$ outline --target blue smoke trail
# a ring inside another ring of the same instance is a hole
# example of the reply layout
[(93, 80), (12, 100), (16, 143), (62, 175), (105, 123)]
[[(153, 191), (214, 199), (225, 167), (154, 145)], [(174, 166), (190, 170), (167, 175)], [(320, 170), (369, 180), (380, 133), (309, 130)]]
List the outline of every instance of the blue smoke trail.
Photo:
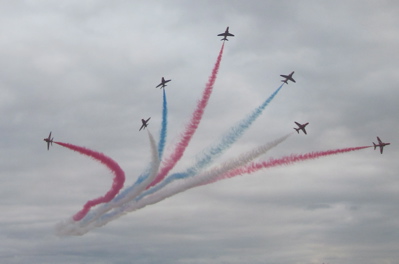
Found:
[[(167, 102), (165, 89), (163, 89), (163, 105), (162, 120), (162, 124), (160, 132), (160, 138), (158, 144), (158, 155), (160, 161), (162, 158), (166, 142), (167, 130), (167, 114), (168, 116)], [(139, 177), (132, 187), (127, 189), (122, 193), (126, 194), (127, 193), (136, 186), (140, 184), (145, 180), (148, 178), (149, 174), (150, 168), (147, 168)]]
[(244, 133), (261, 114), (266, 107), (271, 102), (281, 89), (284, 84), (281, 84), (271, 96), (253, 111), (250, 115), (246, 117), (239, 123), (231, 128), (229, 132), (223, 137), (220, 143), (206, 151), (203, 157), (193, 166), (186, 171), (187, 174), (192, 175), (197, 174), (198, 171), (204, 168), (212, 162), (215, 158), (219, 156), (240, 138)]
[[(141, 187), (140, 185), (147, 180), (150, 175), (154, 165), (155, 161), (153, 160), (147, 167), (144, 172), (142, 172), (136, 181), (133, 185), (123, 190), (109, 203), (102, 206), (105, 208), (112, 208), (113, 204), (117, 203), (136, 191)], [(162, 125), (160, 133), (160, 139), (158, 143), (158, 159), (160, 160), (163, 154), (165, 146), (167, 131), (167, 112), (168, 114), (166, 95), (165, 89), (163, 89), (163, 108), (162, 121)], [(94, 213), (89, 213), (89, 215), (83, 219), (85, 223), (92, 221), (92, 219), (96, 217)], [(152, 138), (152, 136), (148, 135)], [(152, 150), (155, 151), (157, 150)]]
[(281, 89), (284, 84), (283, 82), (276, 90), (272, 95), (253, 111), (250, 115), (246, 117), (240, 122), (236, 125), (231, 128), (218, 144), (212, 147), (206, 151), (202, 158), (198, 160), (196, 164), (184, 172), (176, 173), (173, 174), (157, 185), (142, 193), (141, 195), (137, 196), (135, 200), (138, 201), (147, 195), (154, 193), (175, 180), (190, 177), (195, 175), (201, 170), (213, 162), (214, 159), (219, 156), (241, 137), (243, 134), (250, 126), (262, 113), (269, 103), (271, 102)]
[[(162, 158), (165, 146), (167, 133), (167, 117), (168, 111), (167, 106), (166, 93), (164, 88), (163, 91), (163, 107), (162, 120), (162, 124), (160, 134), (160, 138), (158, 144), (158, 151), (159, 161)], [(146, 171), (141, 174), (134, 185), (130, 188), (134, 188), (137, 185), (141, 184), (142, 182), (148, 178), (149, 174), (150, 168), (147, 168)], [(130, 192), (130, 189), (127, 189), (126, 192)]]
[[(165, 146), (167, 131), (167, 117), (168, 111), (167, 106), (167, 102), (165, 89), (163, 89), (163, 106), (162, 121), (162, 125), (160, 133), (160, 138), (158, 144), (158, 154), (159, 160), (161, 160)], [(122, 191), (118, 196), (114, 198), (115, 203), (116, 202), (124, 198), (127, 194), (133, 190), (144, 181), (147, 179), (150, 173), (151, 166), (150, 166), (146, 168), (146, 169), (138, 178), (134, 185)]]
[[(111, 207), (112, 205), (111, 203), (114, 203), (118, 202), (126, 197), (131, 193), (135, 192), (144, 181), (150, 176), (151, 169), (154, 164), (153, 160), (152, 163), (146, 168), (144, 172), (142, 172), (136, 181), (133, 185), (123, 190), (112, 200), (110, 204), (105, 205)], [(167, 114), (168, 116), (167, 102), (165, 89), (163, 89), (163, 105), (162, 120), (162, 124), (160, 134), (160, 138), (158, 144), (158, 154), (159, 160), (161, 160), (164, 150), (166, 142), (167, 128)], [(86, 222), (90, 221), (95, 215), (90, 215), (84, 219)]]
[(165, 146), (167, 133), (167, 120), (168, 112), (166, 94), (165, 89), (163, 89), (163, 104), (162, 121), (162, 125), (160, 133), (160, 139), (158, 145), (158, 149), (159, 157), (160, 161), (162, 158)]

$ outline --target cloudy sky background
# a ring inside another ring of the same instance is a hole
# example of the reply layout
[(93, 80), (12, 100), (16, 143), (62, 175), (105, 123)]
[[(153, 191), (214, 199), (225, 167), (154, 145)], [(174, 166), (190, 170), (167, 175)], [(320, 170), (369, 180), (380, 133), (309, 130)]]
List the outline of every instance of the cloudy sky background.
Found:
[[(90, 1), (0, 1), (0, 130), (0, 176), (0, 262), (5, 263), (259, 263), (333, 264), (397, 263), (399, 242), (399, 184), (398, 118), (399, 4), (394, 1)], [(339, 148), (369, 145), (379, 136), (392, 145), (385, 148), (384, 154), (368, 149), (289, 166), (271, 169), (193, 189), (123, 217), (83, 236), (61, 238), (54, 235), (54, 225), (77, 212), (86, 201), (105, 193), (110, 187), (112, 176), (101, 164), (56, 145), (48, 152), (42, 139), (52, 130), (55, 140), (84, 146), (102, 152), (116, 160), (126, 173), (126, 186), (131, 185), (150, 161), (148, 134), (138, 131), (141, 118), (152, 117), (149, 128), (158, 137), (161, 118), (162, 92), (155, 88), (162, 76), (173, 79), (167, 88), (169, 117), (167, 153), (178, 139), (209, 77), (222, 43), (216, 35), (224, 31), (227, 25), (235, 36), (227, 42), (215, 88), (200, 126), (176, 171), (192, 164), (198, 154), (266, 99), (281, 84), (279, 75), (295, 71), (296, 84), (286, 85), (248, 132), (227, 152), (220, 162), (293, 131), (294, 121), (309, 123), (307, 136), (295, 134), (263, 158)]]

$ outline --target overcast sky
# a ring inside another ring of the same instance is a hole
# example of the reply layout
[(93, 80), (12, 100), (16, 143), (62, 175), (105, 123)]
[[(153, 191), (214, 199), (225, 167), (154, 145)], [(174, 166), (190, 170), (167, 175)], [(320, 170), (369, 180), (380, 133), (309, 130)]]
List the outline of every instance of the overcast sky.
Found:
[[(394, 264), (399, 258), (399, 153), (398, 149), (399, 77), (399, 3), (395, 1), (320, 1), (208, 0), (135, 1), (75, 0), (63, 1), (33, 0), (0, 1), (0, 148), (0, 209), (0, 263), (193, 263), (354, 264)], [(104, 153), (117, 161), (126, 173), (126, 186), (132, 185), (151, 159), (147, 133), (139, 132), (141, 118), (151, 117), (149, 128), (157, 140), (161, 123), (162, 91), (154, 88), (163, 76), (173, 81), (166, 87), (169, 109), (167, 155), (178, 140), (208, 80), (222, 44), (218, 35), (228, 26), (235, 36), (226, 43), (217, 81), (201, 124), (184, 156), (174, 171), (190, 166), (197, 155), (272, 94), (281, 83), (280, 75), (295, 71), (296, 82), (285, 86), (248, 131), (226, 154), (226, 158), (235, 156), (293, 131), (294, 121), (311, 123), (307, 126), (308, 135), (295, 134), (260, 159), (331, 149), (371, 145), (377, 135), (390, 144), (382, 155), (373, 148), (266, 170), (192, 189), (122, 217), (83, 236), (58, 238), (54, 233), (55, 225), (78, 211), (86, 201), (104, 194), (112, 183), (112, 174), (97, 162), (55, 144), (48, 152), (42, 139), (52, 130), (55, 140), (87, 147)]]

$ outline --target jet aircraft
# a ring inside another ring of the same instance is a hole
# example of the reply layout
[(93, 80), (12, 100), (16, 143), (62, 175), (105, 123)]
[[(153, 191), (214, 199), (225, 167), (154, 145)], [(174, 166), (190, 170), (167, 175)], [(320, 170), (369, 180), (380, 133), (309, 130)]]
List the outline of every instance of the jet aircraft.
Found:
[(384, 146), (390, 145), (390, 143), (386, 143), (382, 142), (378, 136), (377, 135), (378, 144), (377, 144), (373, 142), (374, 148), (375, 151), (376, 147), (379, 147), (380, 148), (380, 152), (382, 155)]
[(280, 75), (280, 76), (285, 78), (286, 79), (281, 81), (285, 83), (288, 84), (288, 80), (292, 81), (292, 82), (296, 83), (296, 82), (293, 78), (294, 71), (288, 75)]
[(234, 37), (234, 35), (230, 33), (229, 32), (229, 27), (227, 27), (224, 33), (221, 33), (216, 36), (222, 36), (224, 37), (220, 40), (226, 41), (226, 40), (228, 41), (227, 37), (229, 36)]
[(300, 124), (297, 122), (294, 123), (299, 126), (297, 127), (299, 128), (294, 128), (297, 132), (299, 135), (299, 130), (302, 130), (306, 136), (307, 133), (305, 129), (305, 127), (310, 123)]
[(168, 86), (165, 84), (171, 81), (171, 79), (169, 80), (165, 80), (163, 76), (160, 84), (156, 86), (156, 88), (160, 87), (161, 89), (165, 87), (166, 86)]
[(148, 125), (148, 121), (149, 121), (151, 117), (146, 120), (142, 119), (141, 118), (142, 124), (142, 125), (139, 130), (140, 131), (144, 128), (145, 129)]
[(52, 146), (53, 141), (53, 137), (52, 139), (51, 136), (52, 132), (50, 132), (48, 138), (44, 138), (44, 141), (48, 142), (47, 143), (47, 148), (49, 151), (50, 143)]

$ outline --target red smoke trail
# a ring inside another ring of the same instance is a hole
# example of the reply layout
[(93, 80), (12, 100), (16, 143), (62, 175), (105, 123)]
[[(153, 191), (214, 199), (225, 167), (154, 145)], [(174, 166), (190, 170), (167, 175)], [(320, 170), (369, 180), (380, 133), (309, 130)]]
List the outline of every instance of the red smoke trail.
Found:
[(223, 43), (216, 62), (211, 75), (209, 79), (200, 101), (198, 102), (196, 110), (193, 112), (191, 120), (182, 136), (182, 139), (180, 140), (171, 156), (165, 160), (165, 164), (161, 169), (157, 176), (152, 183), (148, 185), (147, 189), (155, 185), (164, 179), (169, 172), (176, 164), (180, 160), (183, 155), (185, 150), (188, 145), (198, 126), (201, 120), (205, 109), (212, 92), (219, 68), (224, 48), (224, 43)]
[(53, 142), (64, 147), (68, 148), (81, 154), (86, 155), (101, 162), (103, 164), (107, 166), (115, 175), (111, 189), (103, 196), (92, 200), (87, 201), (82, 210), (77, 213), (73, 216), (73, 220), (78, 221), (85, 217), (88, 212), (90, 208), (101, 203), (109, 202), (117, 195), (124, 184), (125, 176), (124, 172), (116, 162), (110, 158), (101, 153), (93, 151), (83, 147), (76, 146), (71, 144), (59, 142)]
[(341, 149), (331, 150), (316, 152), (312, 152), (304, 154), (293, 154), (277, 159), (272, 158), (268, 161), (257, 163), (252, 163), (230, 171), (213, 180), (214, 181), (207, 182), (207, 184), (221, 180), (227, 178), (231, 178), (238, 175), (248, 174), (253, 173), (261, 169), (265, 169), (267, 168), (285, 165), (289, 165), (293, 163), (299, 162), (311, 159), (315, 159), (326, 156), (344, 153), (363, 149), (373, 147), (371, 146), (364, 146), (360, 147), (346, 148)]

